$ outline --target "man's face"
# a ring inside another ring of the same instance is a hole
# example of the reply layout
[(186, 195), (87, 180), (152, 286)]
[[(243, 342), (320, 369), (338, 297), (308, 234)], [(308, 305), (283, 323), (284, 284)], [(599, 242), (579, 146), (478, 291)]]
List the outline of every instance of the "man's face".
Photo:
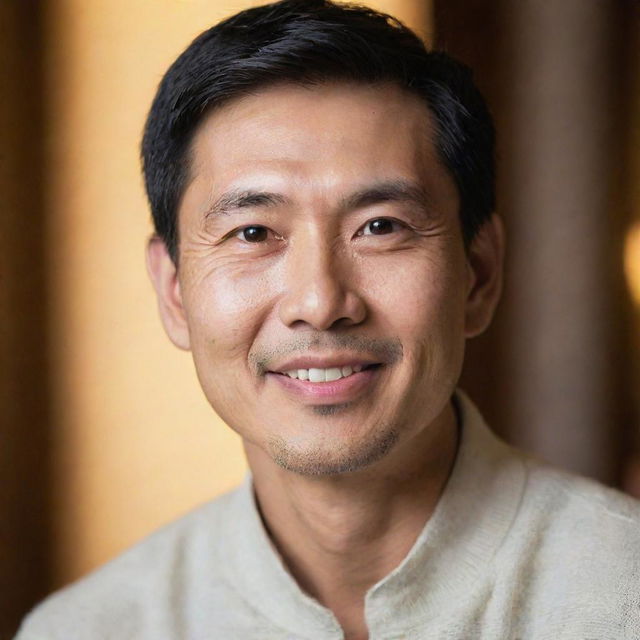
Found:
[(179, 209), (179, 269), (176, 275), (164, 254), (165, 325), (175, 344), (192, 351), (200, 382), (212, 407), (246, 442), (285, 468), (308, 474), (329, 474), (358, 469), (394, 452), (399, 442), (408, 442), (442, 415), (460, 374), (466, 335), (477, 332), (468, 316), (476, 278), (464, 250), (458, 212), (459, 202), (455, 185), (436, 154), (431, 117), (423, 101), (391, 84), (363, 85), (335, 83), (309, 87), (281, 84), (232, 102), (206, 117), (193, 139), (191, 177)]

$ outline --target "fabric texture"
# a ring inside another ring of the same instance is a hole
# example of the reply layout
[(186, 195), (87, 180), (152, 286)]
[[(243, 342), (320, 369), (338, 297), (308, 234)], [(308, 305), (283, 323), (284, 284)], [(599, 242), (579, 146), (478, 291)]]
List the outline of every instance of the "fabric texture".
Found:
[[(461, 441), (454, 468), (436, 510), (401, 565), (368, 591), (364, 605), (370, 640), (501, 640), (637, 640), (640, 636), (640, 503), (622, 494), (585, 479), (549, 468), (508, 447), (489, 431), (475, 407), (462, 393), (455, 396), (461, 418)], [(250, 476), (241, 487), (165, 527), (91, 575), (49, 597), (28, 616), (15, 640), (339, 640), (344, 636), (332, 613), (300, 590), (269, 541), (255, 504)]]

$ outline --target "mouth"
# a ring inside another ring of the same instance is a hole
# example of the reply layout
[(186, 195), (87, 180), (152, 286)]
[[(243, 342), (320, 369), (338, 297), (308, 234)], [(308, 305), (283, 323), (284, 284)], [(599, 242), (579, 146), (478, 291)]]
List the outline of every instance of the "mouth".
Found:
[(311, 383), (322, 383), (333, 382), (341, 379), (346, 378), (367, 370), (380, 367), (381, 363), (373, 363), (371, 364), (358, 364), (335, 366), (324, 368), (313, 367), (309, 368), (298, 368), (282, 371), (272, 372), (281, 375), (286, 376), (292, 379), (307, 381)]
[(294, 368), (287, 367), (284, 371), (270, 371), (266, 373), (266, 378), (272, 381), (292, 399), (313, 405), (338, 404), (348, 404), (372, 389), (376, 382), (380, 380), (380, 373), (383, 368), (382, 363), (354, 363), (340, 365), (332, 362), (333, 366), (321, 367), (298, 366)]

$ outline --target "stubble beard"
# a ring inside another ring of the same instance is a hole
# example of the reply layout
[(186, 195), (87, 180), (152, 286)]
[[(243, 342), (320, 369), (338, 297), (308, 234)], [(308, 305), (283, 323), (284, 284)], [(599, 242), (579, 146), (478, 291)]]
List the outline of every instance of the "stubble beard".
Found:
[(399, 438), (398, 431), (384, 424), (379, 426), (375, 433), (363, 441), (356, 444), (351, 443), (333, 446), (317, 444), (307, 448), (297, 447), (280, 437), (274, 437), (268, 442), (269, 453), (274, 462), (285, 470), (306, 476), (327, 476), (351, 473), (364, 468), (382, 459), (395, 445)]

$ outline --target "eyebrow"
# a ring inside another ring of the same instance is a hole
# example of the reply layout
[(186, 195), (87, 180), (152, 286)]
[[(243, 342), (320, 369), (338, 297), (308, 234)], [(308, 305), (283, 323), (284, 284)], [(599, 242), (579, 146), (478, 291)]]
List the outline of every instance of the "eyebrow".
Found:
[[(422, 187), (404, 180), (392, 180), (377, 183), (359, 190), (347, 196), (341, 200), (339, 208), (344, 211), (354, 210), (385, 202), (407, 202), (415, 204), (424, 209), (428, 208), (430, 201), (428, 194)], [(221, 195), (204, 212), (205, 219), (221, 215), (229, 215), (238, 209), (253, 207), (271, 207), (290, 203), (289, 199), (281, 194), (271, 192), (248, 189), (232, 190)]]
[(424, 209), (428, 208), (430, 204), (430, 199), (426, 191), (421, 187), (408, 181), (400, 180), (392, 180), (378, 183), (357, 191), (343, 199), (342, 206), (343, 210), (352, 210), (386, 202), (407, 202), (415, 204)]
[(206, 210), (204, 214), (205, 219), (214, 216), (231, 214), (235, 210), (251, 207), (267, 207), (285, 204), (289, 202), (283, 195), (275, 193), (246, 189), (248, 190), (234, 190), (224, 193), (211, 204)]

